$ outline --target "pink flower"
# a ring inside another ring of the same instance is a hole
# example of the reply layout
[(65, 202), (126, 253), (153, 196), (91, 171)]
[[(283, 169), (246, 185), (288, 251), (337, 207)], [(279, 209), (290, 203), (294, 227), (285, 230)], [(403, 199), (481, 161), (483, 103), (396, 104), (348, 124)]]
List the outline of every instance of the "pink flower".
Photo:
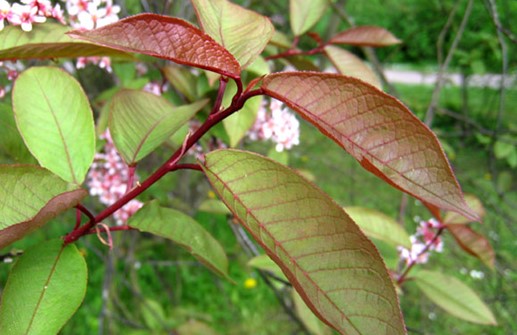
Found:
[(10, 20), (11, 12), (11, 5), (5, 0), (0, 0), (0, 31), (3, 30), (4, 26), (4, 20)]
[(155, 82), (148, 82), (143, 88), (144, 91), (152, 93), (156, 95), (161, 96), (162, 94), (162, 87), (159, 83)]
[(441, 225), (438, 221), (431, 219), (429, 220), (420, 222), (416, 232), (414, 235), (410, 236), (411, 245), (411, 249), (407, 249), (403, 247), (398, 247), (400, 258), (408, 264), (413, 262), (419, 264), (427, 263), (431, 252), (443, 252), (443, 241), (441, 237), (436, 235), (437, 232)]
[(299, 145), (299, 137), (300, 131), (299, 126), (299, 122), (294, 115), (280, 102), (276, 100), (272, 100), (269, 106), (270, 114), (263, 105), (259, 110), (255, 124), (249, 132), (248, 137), (252, 140), (272, 140), (276, 145), (275, 149), (279, 152), (290, 149), (295, 145)]
[(46, 21), (46, 17), (38, 15), (38, 7), (33, 7), (29, 5), (23, 6), (17, 3), (14, 3), (11, 9), (11, 16), (9, 22), (14, 25), (21, 25), (22, 30), (28, 32), (32, 30), (32, 23), (42, 23)]
[(56, 4), (52, 9), (51, 12), (51, 16), (55, 19), (62, 24), (66, 25), (66, 22), (64, 16), (64, 12), (61, 8), (60, 4)]
[(41, 16), (50, 16), (52, 11), (52, 5), (50, 1), (48, 0), (21, 0), (22, 3), (31, 7), (36, 7), (37, 9), (37, 14)]
[[(99, 197), (100, 202), (108, 206), (114, 203), (126, 193), (128, 187), (129, 177), (127, 165), (123, 162), (116, 149), (110, 135), (108, 130), (100, 137), (106, 140), (106, 142), (103, 153), (97, 153), (94, 161), (87, 176), (87, 184), (91, 195)], [(114, 213), (114, 218), (119, 226), (126, 223), (128, 218), (138, 210), (143, 205), (140, 201), (133, 199), (126, 204), (125, 206)]]

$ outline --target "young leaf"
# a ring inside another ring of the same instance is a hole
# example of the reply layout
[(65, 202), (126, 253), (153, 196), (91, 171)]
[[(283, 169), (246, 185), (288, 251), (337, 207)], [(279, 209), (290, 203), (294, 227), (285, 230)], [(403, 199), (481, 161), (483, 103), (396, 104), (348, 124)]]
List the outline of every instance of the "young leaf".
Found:
[(273, 161), (255, 154), (233, 150), (219, 150), (207, 154), (203, 169), (213, 187), (232, 212), (279, 266), (310, 308), (319, 318), (342, 334), (404, 334), (405, 330), (394, 287), (381, 258), (374, 246), (341, 208), (323, 192), (292, 170)]
[(8, 104), (0, 103), (0, 129), (3, 129), (0, 132), (0, 150), (12, 158), (16, 163), (36, 164), (36, 160), (32, 156), (25, 145), (21, 136), (17, 129), (12, 108)]
[(463, 250), (475, 257), (479, 259), (489, 267), (489, 268), (494, 269), (495, 257), (495, 253), (488, 239), (475, 231), (467, 225), (461, 224), (452, 224), (447, 226), (448, 231), (449, 231)]
[(496, 325), (497, 323), (494, 316), (490, 310), (478, 296), (477, 294), (459, 280), (453, 277), (447, 276), (440, 272), (426, 271), (420, 271), (414, 275), (414, 280), (418, 286), (429, 299), (452, 315), (467, 321), (480, 324)]
[(315, 25), (322, 16), (327, 8), (328, 4), (328, 0), (313, 0), (309, 1), (303, 0), (290, 0), (290, 10), (289, 14), (291, 29), (295, 36), (300, 36), (306, 32)]
[[(261, 96), (257, 96), (248, 100), (240, 111), (223, 120), (223, 125), (228, 135), (230, 142), (230, 146), (233, 147), (237, 146), (242, 139), (254, 124), (256, 120), (258, 111), (261, 105), (263, 100)], [(229, 106), (233, 97), (237, 90), (236, 86), (233, 82), (229, 82), (226, 89), (223, 101), (223, 106)]]
[[(478, 216), (481, 221), (485, 214), (485, 210), (483, 205), (479, 199), (475, 196), (471, 194), (465, 194), (465, 200), (467, 204)], [(460, 224), (467, 224), (473, 221), (457, 213), (448, 211), (450, 212), (446, 212), (443, 221), (443, 223), (447, 225)]]
[(130, 57), (127, 53), (112, 49), (73, 39), (65, 34), (71, 29), (61, 24), (47, 22), (47, 23), (34, 25), (32, 31), (28, 32), (23, 31), (20, 27), (10, 25), (5, 27), (0, 33), (0, 60), (44, 59), (65, 57), (72, 58), (83, 56), (103, 56)]
[(243, 69), (250, 65), (263, 50), (273, 36), (274, 28), (269, 19), (253, 11), (249, 10), (225, 0), (192, 0), (199, 21), (204, 31), (220, 44), (226, 48), (238, 61)]
[(229, 278), (228, 273), (228, 261), (225, 252), (219, 243), (200, 224), (190, 217), (178, 211), (168, 208), (160, 207), (157, 201), (149, 202), (130, 218), (129, 225), (141, 231), (151, 233), (171, 240), (187, 250), (196, 258), (210, 269), (222, 277)]
[(324, 49), (327, 56), (341, 74), (357, 78), (374, 86), (379, 89), (382, 89), (382, 85), (377, 76), (362, 60), (353, 54), (339, 47), (328, 45)]
[(282, 101), (336, 142), (360, 162), (363, 167), (397, 188), (410, 194), (423, 201), (444, 209), (455, 211), (474, 220), (478, 217), (466, 204), (459, 186), (437, 138), (429, 129), (401, 103), (391, 96), (357, 79), (340, 75), (304, 72), (272, 74), (264, 78), (262, 88), (266, 94)]
[(0, 165), (0, 249), (19, 239), (38, 228), (59, 214), (76, 205), (87, 195), (87, 191), (70, 185), (55, 175), (40, 167), (27, 165)]
[(292, 296), (296, 311), (301, 321), (310, 332), (313, 335), (332, 335), (332, 330), (319, 320), (314, 314), (308, 307), (297, 292), (294, 290), (292, 290)]
[(198, 96), (197, 87), (197, 77), (187, 68), (178, 66), (174, 64), (164, 66), (163, 71), (166, 78), (171, 85), (182, 94), (191, 102), (196, 100)]
[(262, 254), (254, 257), (248, 261), (247, 265), (255, 268), (260, 270), (267, 271), (273, 274), (278, 277), (287, 281), (287, 279), (279, 266), (266, 254)]
[(368, 237), (382, 240), (389, 243), (394, 246), (402, 246), (408, 249), (411, 249), (411, 243), (408, 234), (400, 224), (390, 217), (378, 211), (371, 209), (359, 207), (345, 207), (344, 210), (354, 221)]
[(383, 47), (401, 43), (401, 41), (384, 28), (372, 26), (361, 26), (349, 29), (334, 36), (330, 39), (329, 43), (334, 44), (343, 44), (360, 46)]
[(192, 104), (179, 107), (175, 107), (164, 98), (148, 92), (131, 90), (122, 90), (113, 97), (110, 103), (110, 113), (109, 126), (114, 143), (125, 162), (130, 165), (135, 163), (143, 158), (159, 146), (192, 117), (207, 103), (206, 99)]
[(63, 246), (62, 240), (52, 240), (40, 244), (27, 250), (16, 263), (10, 273), (4, 290), (0, 307), (0, 333), (12, 335), (39, 334), (57, 334), (75, 312), (82, 302), (86, 293), (87, 279), (87, 266), (83, 257), (74, 245)]
[(21, 73), (15, 82), (13, 90), (13, 110), (18, 128), (28, 148), (41, 165), (67, 181), (77, 184), (81, 184), (93, 160), (95, 151), (95, 131), (92, 111), (87, 98), (79, 83), (71, 76), (61, 69), (52, 67), (33, 67)]
[(78, 30), (68, 33), (73, 37), (88, 41), (95, 44), (127, 52), (139, 53), (169, 60), (177, 63), (209, 70), (233, 78), (240, 78), (240, 65), (230, 52), (216, 42), (208, 35), (189, 23), (180, 19), (154, 14), (140, 14), (123, 19), (112, 24), (88, 31), (82, 31)]

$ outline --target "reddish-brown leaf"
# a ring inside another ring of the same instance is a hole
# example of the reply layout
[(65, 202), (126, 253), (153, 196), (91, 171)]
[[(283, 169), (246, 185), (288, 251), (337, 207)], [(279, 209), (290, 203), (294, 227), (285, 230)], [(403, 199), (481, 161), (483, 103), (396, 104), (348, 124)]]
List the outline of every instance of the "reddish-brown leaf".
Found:
[(401, 41), (384, 28), (372, 26), (361, 26), (349, 29), (334, 36), (330, 39), (329, 43), (336, 44), (344, 44), (361, 46), (382, 47), (401, 43)]
[(89, 193), (85, 190), (69, 184), (49, 171), (38, 166), (26, 165), (0, 165), (0, 249), (23, 237), (41, 226), (64, 211), (76, 205)]
[(88, 41), (92, 43), (123, 51), (139, 53), (170, 60), (174, 62), (208, 70), (237, 79), (240, 75), (240, 66), (236, 59), (222, 46), (217, 43), (208, 35), (189, 23), (180, 19), (154, 14), (139, 14), (100, 28), (88, 31), (75, 31), (68, 33), (73, 37)]
[(495, 259), (495, 253), (489, 241), (482, 235), (476, 232), (466, 224), (451, 224), (446, 227), (463, 250), (475, 257), (479, 259), (493, 270)]
[(466, 204), (459, 186), (436, 136), (397, 99), (357, 79), (340, 75), (306, 72), (274, 73), (264, 78), (262, 88), (266, 94), (282, 101), (318, 128), (327, 136), (335, 141), (360, 162), (363, 167), (397, 188), (406, 192), (425, 202), (444, 209), (454, 211), (477, 221), (477, 216)]

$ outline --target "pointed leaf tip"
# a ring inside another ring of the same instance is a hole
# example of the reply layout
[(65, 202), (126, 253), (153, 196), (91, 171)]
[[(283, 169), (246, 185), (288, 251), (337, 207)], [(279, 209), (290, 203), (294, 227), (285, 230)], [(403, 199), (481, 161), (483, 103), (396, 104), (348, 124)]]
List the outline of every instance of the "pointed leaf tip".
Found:
[(334, 44), (343, 44), (360, 46), (383, 47), (401, 43), (402, 42), (390, 32), (384, 28), (373, 26), (358, 26), (337, 34), (330, 39), (329, 43)]
[(177, 63), (209, 70), (233, 78), (239, 78), (241, 69), (238, 62), (227, 49), (217, 43), (209, 36), (191, 24), (181, 19), (155, 14), (139, 14), (93, 30), (85, 31), (74, 30), (68, 34), (73, 37), (88, 41), (92, 43), (127, 52), (139, 53), (169, 60)]
[(355, 78), (340, 75), (311, 72), (273, 73), (265, 77), (262, 83), (262, 88), (267, 95), (282, 101), (322, 131), (325, 135), (333, 140), (359, 161), (362, 166), (391, 185), (423, 201), (443, 209), (455, 211), (476, 221), (477, 216), (466, 204), (461, 190), (438, 140), (434, 133), (401, 103), (393, 97)]
[(287, 167), (259, 155), (235, 150), (219, 150), (207, 154), (203, 168), (210, 182), (221, 198), (244, 226), (262, 246), (270, 257), (277, 263), (310, 308), (319, 318), (342, 334), (365, 335), (369, 334), (400, 335), (406, 333), (396, 293), (386, 267), (376, 249), (339, 205), (315, 186)]

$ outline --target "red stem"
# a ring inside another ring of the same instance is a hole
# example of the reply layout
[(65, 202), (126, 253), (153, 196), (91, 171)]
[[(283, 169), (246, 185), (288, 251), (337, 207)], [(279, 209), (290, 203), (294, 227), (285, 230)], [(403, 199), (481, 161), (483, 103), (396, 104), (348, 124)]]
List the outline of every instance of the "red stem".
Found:
[[(140, 184), (130, 190), (116, 202), (106, 208), (95, 217), (79, 228), (74, 230), (64, 237), (64, 245), (69, 244), (74, 242), (84, 235), (85, 235), (97, 224), (110, 216), (130, 201), (146, 190), (169, 172), (174, 171), (180, 168), (194, 167), (190, 165), (182, 165), (178, 166), (178, 162), (193, 145), (214, 126), (230, 115), (242, 108), (246, 100), (254, 96), (263, 94), (263, 89), (257, 89), (242, 94), (232, 101), (232, 104), (224, 110), (210, 115), (202, 126), (195, 131), (191, 136), (186, 138), (184, 145), (180, 148), (161, 166), (150, 176)], [(241, 91), (242, 93), (242, 83), (240, 83)], [(237, 80), (238, 85), (241, 80)]]

